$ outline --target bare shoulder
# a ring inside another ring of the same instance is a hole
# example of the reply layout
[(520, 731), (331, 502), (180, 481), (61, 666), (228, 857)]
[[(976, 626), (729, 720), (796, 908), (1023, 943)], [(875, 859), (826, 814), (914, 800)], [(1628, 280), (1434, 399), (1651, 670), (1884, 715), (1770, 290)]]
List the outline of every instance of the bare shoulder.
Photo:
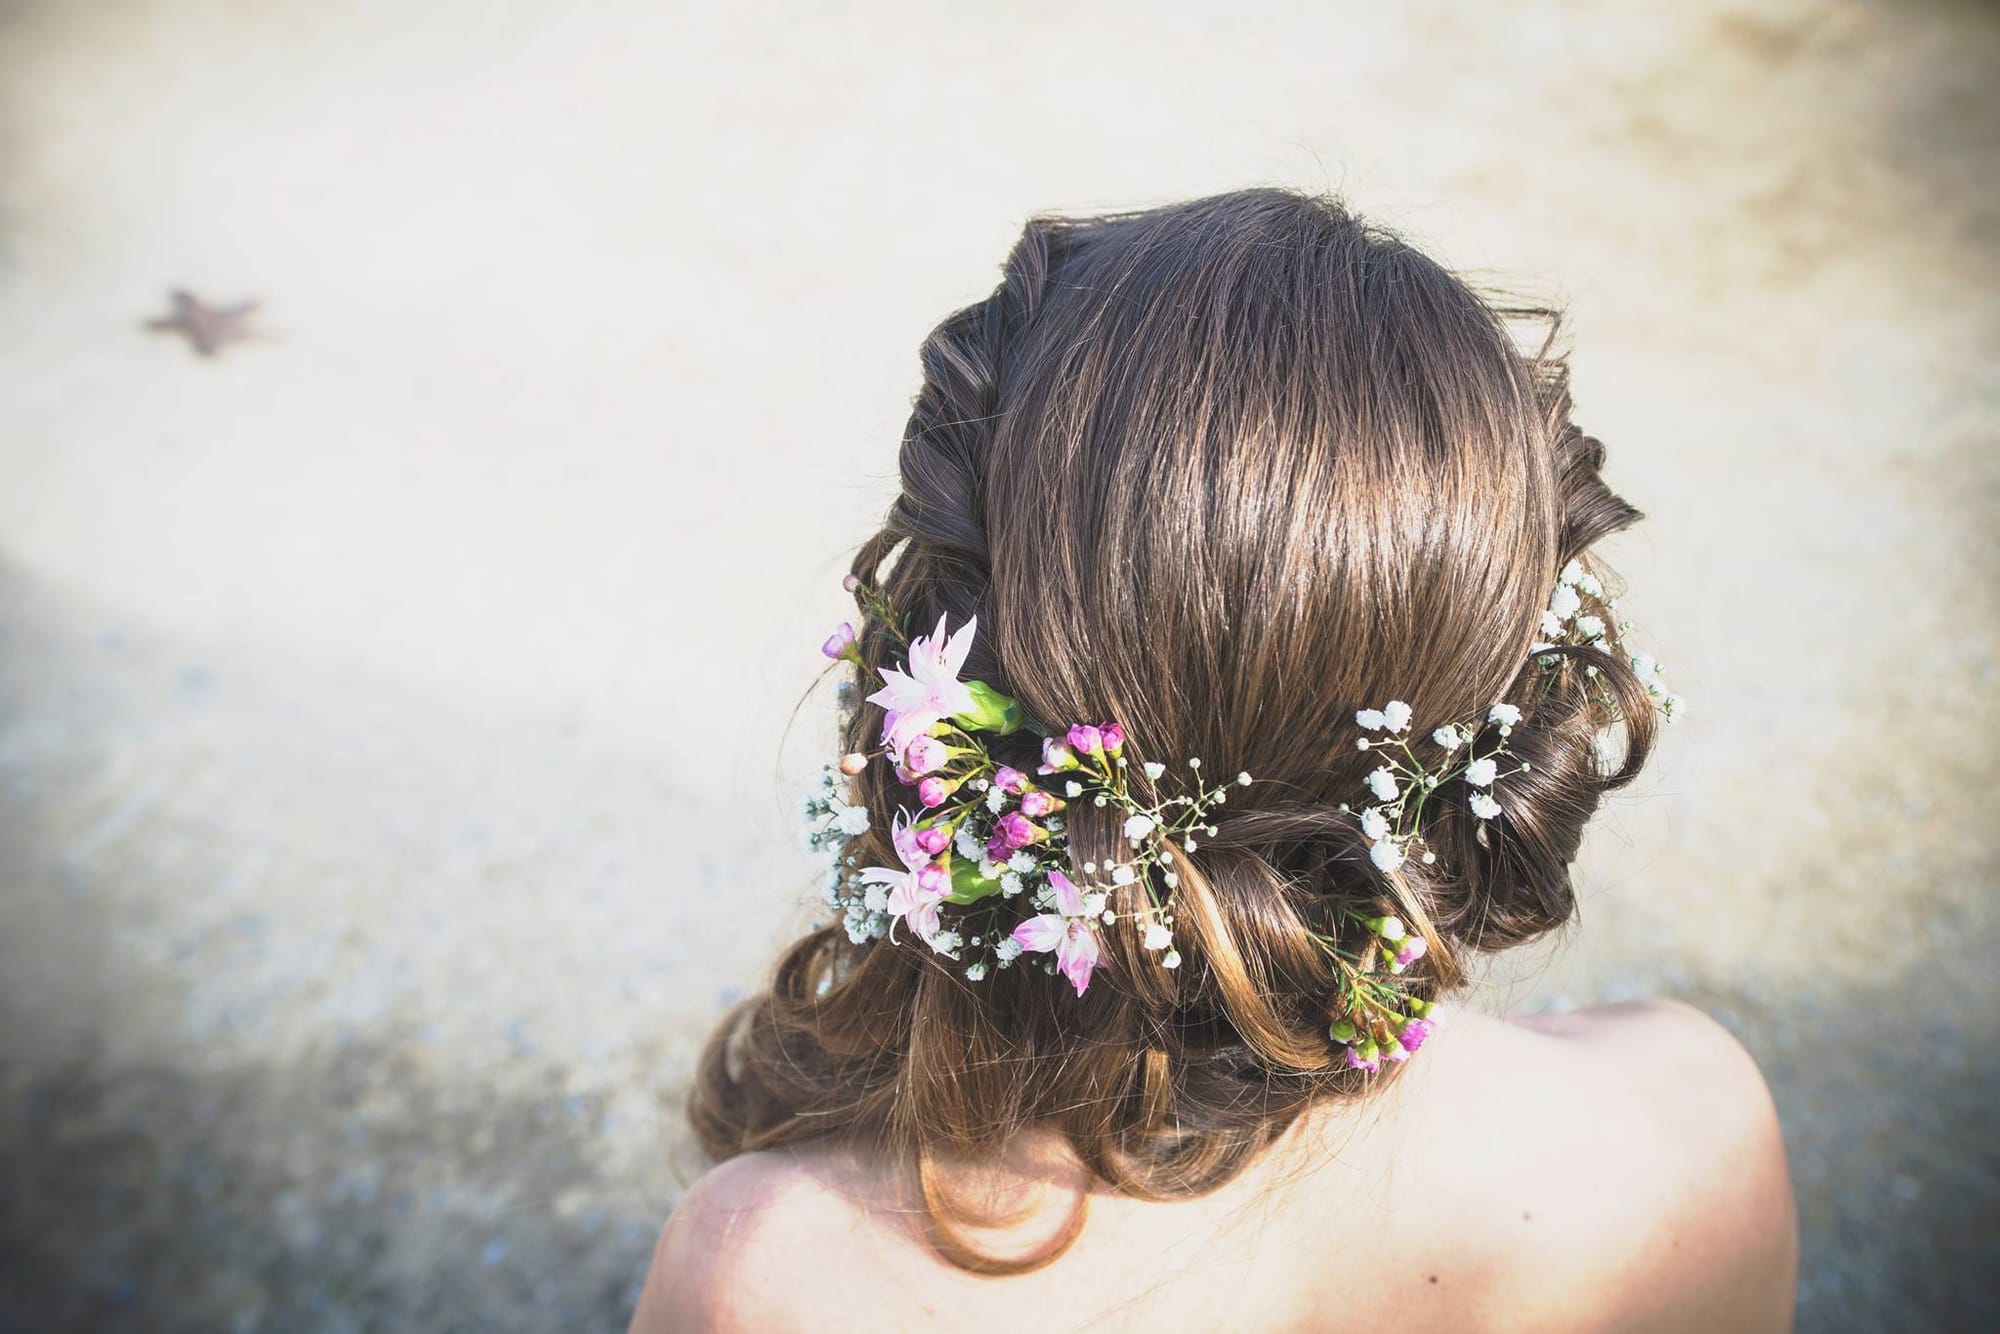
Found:
[(1555, 1286), (1515, 1296), (1530, 1305), (1548, 1295), (1568, 1325), (1639, 1330), (1769, 1331), (1790, 1328), (1796, 1277), (1796, 1216), (1774, 1101), (1754, 1060), (1726, 1030), (1696, 1008), (1675, 1001), (1646, 1001), (1493, 1025), (1482, 1057), (1528, 1075), (1512, 1133), (1539, 1156), (1533, 1183), (1521, 1186), (1520, 1226), (1510, 1229), (1521, 1272), (1560, 1276)]
[[(854, 1203), (854, 1184), (839, 1163), (823, 1155), (764, 1152), (739, 1155), (715, 1167), (689, 1187), (662, 1230), (631, 1326), (632, 1334), (662, 1334), (666, 1331), (781, 1331), (805, 1326), (809, 1314), (799, 1297), (809, 1293), (820, 1315), (861, 1309), (854, 1304), (863, 1294), (844, 1291), (853, 1276), (821, 1259), (866, 1244), (867, 1211)], [(838, 1328), (822, 1318), (811, 1321), (819, 1329)]]

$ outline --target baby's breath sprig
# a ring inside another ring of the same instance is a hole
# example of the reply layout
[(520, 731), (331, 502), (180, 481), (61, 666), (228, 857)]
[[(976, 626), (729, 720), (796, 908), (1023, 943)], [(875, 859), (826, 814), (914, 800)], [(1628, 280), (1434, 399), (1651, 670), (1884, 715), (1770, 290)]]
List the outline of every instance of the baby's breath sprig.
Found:
[(1357, 749), (1373, 752), (1384, 761), (1366, 776), (1366, 785), (1377, 801), (1359, 812), (1359, 825), (1370, 843), (1370, 859), (1383, 873), (1397, 872), (1414, 850), (1425, 864), (1436, 862), (1436, 855), (1424, 843), (1420, 834), (1424, 804), (1440, 786), (1461, 777), (1470, 790), (1468, 805), (1481, 820), (1497, 818), (1504, 810), (1493, 793), (1497, 780), (1530, 770), (1527, 760), (1503, 774), (1498, 762), (1511, 754), (1507, 741), (1521, 718), (1520, 708), (1505, 702), (1491, 706), (1484, 723), (1497, 726), (1497, 742), (1482, 756), (1478, 750), (1480, 726), (1457, 723), (1444, 724), (1429, 733), (1428, 745), (1439, 753), (1426, 763), (1416, 748), (1426, 743), (1411, 736), (1412, 708), (1404, 701), (1392, 701), (1382, 708), (1358, 710), (1354, 718), (1364, 731), (1381, 734), (1357, 738)]
[[(1437, 860), (1422, 835), (1424, 804), (1451, 781), (1464, 781), (1469, 809), (1482, 821), (1500, 817), (1504, 809), (1495, 794), (1496, 783), (1531, 768), (1526, 760), (1503, 772), (1499, 763), (1512, 754), (1507, 742), (1522, 716), (1519, 707), (1505, 702), (1493, 704), (1481, 723), (1447, 722), (1420, 738), (1412, 733), (1413, 708), (1395, 699), (1379, 709), (1363, 708), (1354, 717), (1364, 732), (1355, 745), (1382, 761), (1364, 780), (1375, 801), (1357, 814), (1372, 864), (1386, 875), (1399, 871), (1413, 854), (1429, 865)], [(1354, 905), (1341, 905), (1341, 917), (1360, 928), (1366, 944), (1352, 951), (1338, 937), (1314, 933), (1314, 941), (1328, 958), (1336, 987), (1328, 1035), (1344, 1048), (1348, 1067), (1376, 1072), (1383, 1061), (1406, 1061), (1435, 1030), (1433, 1004), (1412, 994), (1400, 979), (1406, 969), (1427, 954), (1427, 942), (1385, 908), (1374, 914)], [(1480, 741), (1490, 727), (1493, 743), (1481, 753)]]
[[(1677, 721), (1685, 712), (1685, 699), (1669, 690), (1660, 663), (1652, 654), (1629, 654), (1626, 642), (1634, 627), (1630, 620), (1617, 617), (1617, 597), (1608, 596), (1601, 582), (1573, 558), (1560, 572), (1556, 589), (1540, 621), (1540, 638), (1529, 651), (1545, 672), (1560, 670), (1562, 656), (1546, 651), (1557, 646), (1589, 646), (1628, 660), (1653, 702), (1670, 724)], [(1619, 708), (1615, 694), (1599, 682), (1598, 699), (1613, 713)], [(1602, 675), (1597, 665), (1585, 665), (1585, 676), (1595, 682)]]

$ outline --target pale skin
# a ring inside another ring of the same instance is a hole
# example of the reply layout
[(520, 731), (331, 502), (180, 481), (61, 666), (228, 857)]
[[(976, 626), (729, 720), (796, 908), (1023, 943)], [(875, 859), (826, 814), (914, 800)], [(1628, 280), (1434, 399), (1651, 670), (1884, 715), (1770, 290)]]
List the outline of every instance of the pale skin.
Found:
[[(1775, 1109), (1756, 1064), (1725, 1031), (1691, 1007), (1657, 1000), (1509, 1022), (1457, 1010), (1399, 1080), (1367, 1103), (1323, 1107), (1230, 1184), (1205, 1198), (1159, 1203), (1096, 1192), (1076, 1245), (1047, 1268), (1016, 1277), (982, 1277), (951, 1266), (922, 1240), (905, 1174), (838, 1149), (750, 1153), (725, 1162), (693, 1185), (665, 1227), (631, 1328), (638, 1334), (672, 1331), (1098, 1330), (1697, 1331), (1708, 1334), (1791, 1329), (1797, 1262), (1796, 1214)], [(1046, 1233), (1058, 1205), (1019, 1228), (989, 1234), (996, 1251)]]

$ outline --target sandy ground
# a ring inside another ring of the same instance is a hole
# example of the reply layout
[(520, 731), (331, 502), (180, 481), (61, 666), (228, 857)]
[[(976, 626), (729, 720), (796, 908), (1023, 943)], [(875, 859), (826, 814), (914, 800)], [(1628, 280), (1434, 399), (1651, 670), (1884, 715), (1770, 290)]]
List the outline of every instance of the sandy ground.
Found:
[[(797, 714), (845, 555), (884, 507), (923, 332), (984, 289), (1028, 211), (1138, 204), (1266, 181), (1333, 189), (1463, 269), (1539, 283), (1572, 303), (1581, 413), (1650, 523), (1614, 547), (1634, 612), (1693, 705), (1646, 784), (1592, 833), (1582, 929), (1493, 988), (1492, 1003), (1543, 1008), (1666, 990), (1717, 1012), (1766, 1064), (1787, 1126), (1806, 1230), (1801, 1324), (1815, 1330), (1974, 1328), (2000, 1311), (1992, 1277), (2000, 1183), (1995, 777), (2000, 385), (2000, 12), (1969, 4), (1421, 5), (743, 5), (0, 2), (0, 1328), (616, 1328), (690, 1166), (675, 1108), (696, 1042), (803, 915), (810, 881), (789, 810), (824, 735), (820, 705)], [(139, 326), (174, 286), (265, 301), (264, 337), (210, 362)]]

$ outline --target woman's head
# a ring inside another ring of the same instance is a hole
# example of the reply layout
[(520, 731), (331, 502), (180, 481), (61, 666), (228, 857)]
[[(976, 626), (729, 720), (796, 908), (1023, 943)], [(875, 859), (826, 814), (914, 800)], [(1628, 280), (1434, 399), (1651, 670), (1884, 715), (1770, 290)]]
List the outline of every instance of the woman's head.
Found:
[[(1038, 971), (1018, 969), (973, 982), (922, 946), (814, 931), (787, 953), (771, 993), (749, 1002), (711, 1044), (693, 1112), (713, 1153), (832, 1135), (860, 1137), (926, 1163), (991, 1155), (1025, 1128), (1055, 1130), (1098, 1176), (1143, 1195), (1198, 1193), (1228, 1179), (1316, 1099), (1364, 1091), (1370, 1077), (1345, 1067), (1327, 1033), (1334, 983), (1312, 933), (1339, 935), (1354, 905), (1387, 904), (1430, 941), (1410, 986), (1427, 999), (1457, 983), (1459, 952), (1507, 947), (1563, 924), (1574, 908), (1568, 866), (1602, 793), (1633, 778), (1652, 745), (1653, 717), (1645, 687), (1624, 659), (1584, 646), (1531, 658), (1559, 569), (1639, 516), (1599, 480), (1602, 447), (1573, 427), (1551, 311), (1496, 310), (1432, 260), (1325, 199), (1266, 188), (1113, 216), (1031, 221), (992, 296), (949, 317), (923, 345), (924, 378), (901, 449), (901, 493), (854, 573), (887, 591), (914, 630), (979, 618), (965, 673), (1012, 695), (1040, 721), (1117, 718), (1136, 758), (1255, 773), (1195, 852), (1176, 852), (1179, 969), (1162, 969), (1126, 919), (1103, 932), (1110, 964), (1083, 998)], [(1357, 748), (1356, 710), (1406, 700), (1420, 727), (1477, 716), (1500, 699), (1522, 705), (1503, 818), (1476, 818), (1463, 785), (1441, 787), (1424, 808), (1422, 834), (1436, 861), (1378, 871), (1356, 820), (1374, 758)], [(1073, 862), (1108, 860), (1118, 836), (1112, 814), (1078, 805), (1068, 815)], [(854, 793), (884, 831), (908, 795), (878, 764)], [(849, 746), (872, 744), (882, 717), (871, 705), (849, 719)], [(1548, 337), (1531, 353), (1517, 348), (1508, 320), (1540, 321)], [(1623, 763), (1609, 765), (1598, 744), (1607, 727), (1624, 731)]]

